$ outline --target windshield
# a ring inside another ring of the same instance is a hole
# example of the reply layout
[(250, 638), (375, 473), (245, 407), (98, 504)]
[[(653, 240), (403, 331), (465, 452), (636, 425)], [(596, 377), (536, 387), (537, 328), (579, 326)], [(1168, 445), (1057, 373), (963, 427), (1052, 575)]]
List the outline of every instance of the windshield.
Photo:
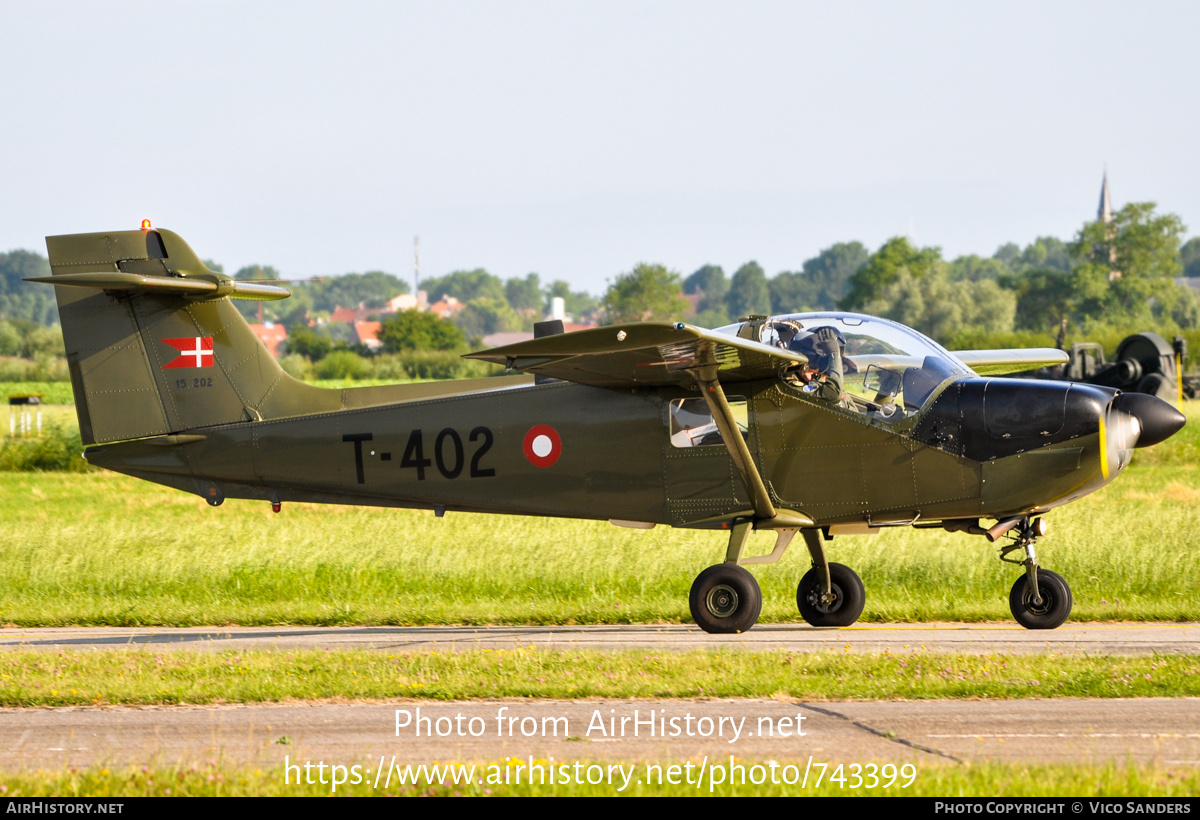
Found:
[(824, 327), (833, 327), (845, 344), (842, 353), (843, 391), (842, 406), (888, 421), (896, 421), (912, 415), (922, 408), (940, 385), (949, 378), (975, 374), (952, 354), (922, 334), (892, 321), (859, 314), (828, 312), (779, 315), (717, 328), (717, 332), (754, 339), (770, 345), (787, 348), (796, 339)]

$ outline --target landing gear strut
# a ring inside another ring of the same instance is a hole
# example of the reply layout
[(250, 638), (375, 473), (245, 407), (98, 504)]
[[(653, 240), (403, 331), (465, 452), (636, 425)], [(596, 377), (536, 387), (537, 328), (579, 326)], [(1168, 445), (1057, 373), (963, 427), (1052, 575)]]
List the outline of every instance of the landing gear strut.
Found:
[[(1059, 574), (1039, 568), (1034, 547), (1037, 538), (1046, 532), (1044, 521), (1040, 518), (1030, 523), (1027, 517), (1021, 523), (1015, 542), (1001, 548), (1000, 560), (1024, 566), (1026, 571), (1013, 585), (1009, 597), (1010, 609), (1015, 619), (1023, 626), (1030, 629), (1053, 629), (1065, 622), (1073, 606), (1073, 596), (1067, 583)], [(1027, 553), (1024, 561), (1018, 561), (1007, 557), (1009, 553), (1022, 549)]]

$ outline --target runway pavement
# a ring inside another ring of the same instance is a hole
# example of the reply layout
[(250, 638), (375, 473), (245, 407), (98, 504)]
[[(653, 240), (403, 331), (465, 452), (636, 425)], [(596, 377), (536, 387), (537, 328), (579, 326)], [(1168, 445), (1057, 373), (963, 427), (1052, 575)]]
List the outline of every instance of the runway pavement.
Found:
[(1016, 625), (938, 623), (889, 625), (863, 624), (847, 628), (816, 628), (798, 624), (760, 625), (740, 635), (710, 635), (691, 625), (335, 627), (268, 627), (10, 628), (0, 630), (0, 650), (148, 646), (186, 650), (337, 648), (373, 648), (383, 650), (438, 650), (528, 647), (601, 650), (644, 649), (679, 651), (699, 649), (760, 650), (882, 652), (926, 651), (956, 653), (1059, 653), (1140, 655), (1157, 653), (1200, 654), (1200, 623), (1127, 623), (1067, 624), (1054, 630), (1027, 630)]
[(543, 761), (727, 761), (730, 754), (743, 761), (887, 762), (925, 766), (983, 761), (1106, 763), (1139, 762), (1186, 768), (1200, 766), (1200, 701), (1191, 698), (1122, 700), (1032, 699), (1011, 701), (793, 702), (774, 700), (555, 701), (537, 700), (450, 702), (339, 703), (189, 707), (0, 709), (0, 770), (94, 765), (175, 764), (210, 760), (274, 767), (308, 761), (376, 769), (383, 758), (386, 764), (539, 759)]
[[(782, 698), (770, 700), (555, 701), (551, 700), (273, 704), (160, 707), (82, 707), (0, 709), (0, 770), (92, 765), (226, 763), (272, 767), (282, 775), (284, 762), (360, 766), (360, 771), (439, 761), (639, 761), (639, 765), (685, 761), (771, 760), (822, 763), (912, 763), (918, 773), (930, 767), (988, 760), (1099, 763), (1149, 762), (1187, 768), (1200, 766), (1200, 699), (1029, 699), (1002, 701), (795, 702)], [(794, 651), (1116, 654), (1200, 654), (1200, 624), (1069, 624), (1052, 631), (1029, 631), (1016, 626), (937, 623), (818, 629), (801, 625), (760, 625), (743, 635), (713, 636), (688, 625), (457, 627), (9, 628), (0, 630), (0, 652), (146, 647), (172, 651), (323, 648), (439, 651), (528, 647), (604, 650), (636, 649), (741, 651), (785, 648)]]

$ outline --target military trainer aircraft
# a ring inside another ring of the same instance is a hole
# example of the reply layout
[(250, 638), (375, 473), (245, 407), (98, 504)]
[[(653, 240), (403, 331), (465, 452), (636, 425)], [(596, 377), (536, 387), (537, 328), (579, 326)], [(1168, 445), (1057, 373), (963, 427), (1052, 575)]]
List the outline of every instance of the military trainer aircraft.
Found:
[[(740, 632), (755, 625), (762, 593), (745, 566), (777, 561), (799, 531), (813, 561), (796, 590), (799, 612), (813, 626), (848, 626), (864, 607), (864, 586), (853, 570), (825, 558), (829, 538), (901, 526), (940, 528), (1001, 541), (1000, 558), (1025, 568), (1010, 591), (1011, 613), (1026, 628), (1055, 628), (1067, 618), (1073, 601), (1065, 579), (1039, 567), (1034, 544), (1046, 531), (1043, 513), (1102, 487), (1128, 466), (1133, 449), (1163, 441), (1184, 425), (1183, 414), (1153, 396), (1082, 384), (995, 378), (1002, 374), (1065, 362), (1059, 350), (989, 350), (951, 353), (910, 328), (870, 316), (835, 312), (752, 318), (714, 331), (677, 323), (633, 323), (562, 334), (560, 324), (542, 323), (534, 340), (469, 355), (517, 373), (493, 378), (333, 390), (307, 385), (284, 373), (229, 300), (288, 297), (284, 286), (242, 281), (211, 271), (178, 235), (143, 224), (142, 230), (47, 237), (52, 276), (33, 279), (55, 285), (86, 459), (95, 465), (200, 495), (215, 506), (231, 498), (325, 503), (599, 519), (630, 527), (674, 526), (728, 532), (725, 561), (702, 571), (691, 588), (690, 608), (697, 625), (709, 632)], [(837, 345), (838, 378), (814, 377), (813, 349), (797, 343), (815, 336)], [(754, 529), (778, 534), (769, 556), (742, 554)]]

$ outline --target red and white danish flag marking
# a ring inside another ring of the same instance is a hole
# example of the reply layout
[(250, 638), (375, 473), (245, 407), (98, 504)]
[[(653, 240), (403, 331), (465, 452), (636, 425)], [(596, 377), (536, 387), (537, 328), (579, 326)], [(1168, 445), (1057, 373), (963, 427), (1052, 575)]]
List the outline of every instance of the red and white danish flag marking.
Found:
[(562, 447), (561, 439), (558, 433), (554, 428), (547, 425), (536, 425), (528, 431), (524, 439), (523, 447), (526, 458), (535, 466), (543, 468), (549, 467), (555, 463), (561, 455)]
[(162, 369), (210, 367), (214, 366), (215, 360), (212, 337), (192, 337), (184, 338), (161, 339), (161, 341), (169, 345), (179, 351), (179, 355), (173, 360), (162, 366)]

